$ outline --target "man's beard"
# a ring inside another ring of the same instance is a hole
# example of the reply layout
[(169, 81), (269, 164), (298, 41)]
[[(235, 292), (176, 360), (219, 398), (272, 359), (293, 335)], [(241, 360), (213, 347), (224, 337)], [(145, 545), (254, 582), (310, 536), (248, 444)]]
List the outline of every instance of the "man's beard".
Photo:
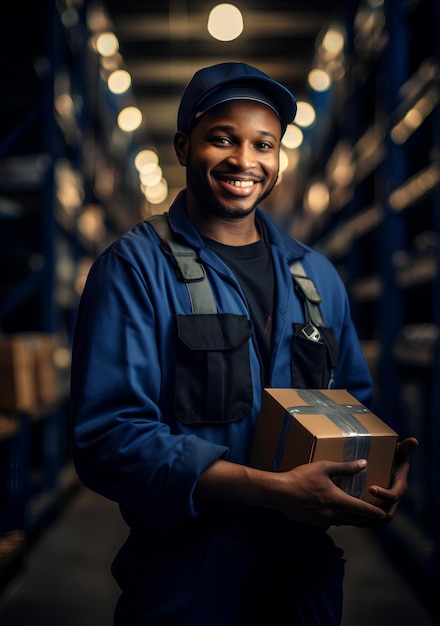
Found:
[(196, 184), (192, 184), (192, 190), (199, 203), (206, 206), (206, 210), (217, 217), (228, 219), (242, 219), (253, 213), (258, 205), (271, 193), (276, 183), (276, 179), (272, 186), (265, 191), (262, 195), (258, 197), (255, 203), (248, 208), (242, 209), (232, 209), (220, 202), (212, 190), (212, 189), (205, 187), (201, 193), (198, 193), (198, 190), (203, 188), (203, 186)]
[(256, 207), (256, 204), (252, 205), (248, 208), (244, 209), (231, 209), (219, 202), (217, 198), (213, 192), (209, 190), (209, 209), (212, 214), (218, 217), (230, 219), (241, 219), (253, 213)]

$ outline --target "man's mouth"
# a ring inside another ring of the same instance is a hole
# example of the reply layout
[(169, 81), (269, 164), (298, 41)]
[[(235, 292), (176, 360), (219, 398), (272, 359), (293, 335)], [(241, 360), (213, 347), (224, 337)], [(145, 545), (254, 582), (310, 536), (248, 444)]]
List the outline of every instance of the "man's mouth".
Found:
[(225, 182), (235, 187), (241, 188), (245, 188), (252, 187), (255, 183), (255, 181), (247, 180), (236, 180), (230, 179)]

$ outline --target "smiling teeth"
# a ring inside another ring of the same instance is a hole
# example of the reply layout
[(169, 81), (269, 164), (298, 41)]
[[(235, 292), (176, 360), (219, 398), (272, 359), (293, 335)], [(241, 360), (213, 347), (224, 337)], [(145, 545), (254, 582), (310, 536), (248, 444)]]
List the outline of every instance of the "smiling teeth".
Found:
[(243, 188), (252, 186), (255, 184), (254, 181), (247, 181), (233, 180), (229, 180), (228, 183), (236, 187), (238, 187)]

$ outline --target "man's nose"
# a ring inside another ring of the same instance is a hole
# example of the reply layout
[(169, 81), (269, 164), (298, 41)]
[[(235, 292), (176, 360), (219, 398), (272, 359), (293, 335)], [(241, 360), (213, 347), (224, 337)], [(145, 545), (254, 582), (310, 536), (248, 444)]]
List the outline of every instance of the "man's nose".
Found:
[(232, 158), (235, 164), (238, 168), (242, 170), (246, 170), (251, 168), (256, 165), (255, 155), (254, 151), (250, 145), (246, 144), (238, 144), (233, 153)]

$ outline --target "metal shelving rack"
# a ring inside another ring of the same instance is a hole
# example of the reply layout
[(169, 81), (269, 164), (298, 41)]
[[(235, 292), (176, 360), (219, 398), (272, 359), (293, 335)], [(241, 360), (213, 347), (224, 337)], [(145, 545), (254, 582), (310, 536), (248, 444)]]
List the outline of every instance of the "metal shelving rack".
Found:
[[(412, 458), (409, 490), (393, 523), (379, 534), (396, 559), (401, 559), (406, 572), (412, 571), (412, 580), (425, 598), (435, 617), (440, 618), (436, 602), (436, 590), (440, 582), (440, 493), (436, 485), (440, 472), (440, 384), (440, 180), (440, 51), (439, 47), (440, 5), (433, 0), (405, 3), (395, 0), (385, 0), (383, 4), (360, 2), (358, 11), (375, 26), (363, 40), (358, 21), (348, 18), (346, 97), (325, 151), (319, 153), (335, 155), (342, 142), (350, 147), (355, 166), (353, 178), (338, 195), (349, 199), (332, 210), (311, 243), (332, 258), (347, 286), (354, 318), (373, 376), (376, 389), (376, 412), (403, 436), (413, 435), (419, 438), (419, 448)], [(327, 180), (331, 159), (316, 155), (313, 170)]]
[[(68, 430), (68, 397), (70, 348), (81, 287), (91, 263), (100, 251), (119, 234), (140, 219), (139, 190), (128, 188), (132, 137), (114, 141), (112, 123), (116, 122), (116, 105), (102, 77), (98, 54), (91, 48), (92, 33), (87, 22), (88, 0), (43, 0), (37, 3), (26, 0), (16, 6), (8, 7), (7, 17), (0, 25), (0, 56), (10, 63), (0, 75), (0, 88), (7, 96), (0, 100), (0, 340), (21, 338), (31, 342), (37, 337), (53, 338), (58, 356), (65, 360), (56, 366), (57, 381), (48, 387), (48, 395), (24, 406), (8, 405), (5, 415), (0, 417), (0, 591), (25, 557), (27, 544), (57, 513), (67, 492), (78, 483), (71, 463)], [(88, 210), (99, 212), (101, 227), (98, 235), (81, 227), (81, 219)], [(101, 198), (97, 178), (97, 161), (100, 166), (100, 177), (116, 184)], [(6, 401), (0, 384), (0, 413)], [(15, 428), (6, 428), (11, 419)]]
[[(56, 97), (61, 93), (73, 102), (86, 98), (84, 63), (86, 56), (85, 18), (77, 6), (76, 20), (65, 20), (70, 3), (45, 0), (39, 3), (25, 2), (9, 9), (0, 29), (0, 54), (10, 64), (0, 77), (2, 93), (7, 95), (0, 104), (0, 238), (0, 339), (22, 337), (30, 341), (37, 337), (53, 338), (57, 347), (68, 353), (78, 297), (75, 290), (77, 263), (80, 254), (76, 232), (76, 215), (73, 211), (68, 224), (62, 221), (59, 197), (60, 168), (79, 173), (82, 167), (81, 141), (88, 122), (86, 105), (77, 107), (69, 119), (69, 129), (62, 125), (56, 111)], [(75, 482), (69, 451), (67, 423), (68, 417), (67, 364), (48, 388), (50, 398), (39, 397), (33, 406), (9, 408), (0, 417), (0, 586), (6, 585), (25, 557), (28, 542), (58, 510), (65, 494)], [(4, 406), (5, 398), (0, 397), (0, 405)]]

